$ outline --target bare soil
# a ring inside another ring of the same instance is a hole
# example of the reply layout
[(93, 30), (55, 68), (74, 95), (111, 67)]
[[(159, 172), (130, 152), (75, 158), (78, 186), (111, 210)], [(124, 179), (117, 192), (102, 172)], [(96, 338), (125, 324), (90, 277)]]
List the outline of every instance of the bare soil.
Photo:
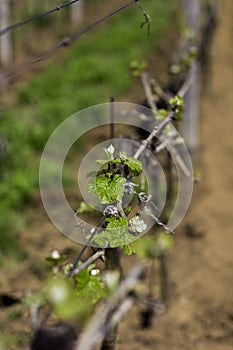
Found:
[[(233, 27), (233, 2), (229, 0), (222, 0), (220, 12), (219, 25), (217, 29), (212, 50), (212, 65), (210, 75), (202, 92), (201, 107), (201, 134), (200, 149), (195, 166), (201, 172), (202, 180), (195, 188), (192, 202), (188, 213), (177, 231), (175, 245), (168, 258), (170, 276), (169, 307), (167, 313), (159, 318), (153, 327), (147, 330), (141, 330), (138, 317), (139, 307), (134, 307), (120, 325), (117, 346), (117, 350), (155, 349), (164, 350), (232, 350), (233, 332), (232, 268), (233, 263), (232, 254), (233, 239), (232, 230), (232, 205), (233, 194), (232, 165), (233, 149), (232, 126), (233, 95), (232, 90), (233, 66), (233, 49), (232, 45)], [(71, 261), (77, 249), (77, 245), (61, 235), (49, 221), (40, 203), (35, 203), (35, 207), (27, 214), (30, 218), (30, 229), (25, 230), (20, 236), (20, 240), (28, 252), (28, 259), (17, 265), (9, 261), (1, 275), (0, 287), (2, 291), (21, 297), (27, 288), (38, 289), (47, 274), (48, 266), (44, 261), (52, 249), (68, 250)], [(25, 307), (20, 305), (6, 310), (0, 309), (0, 328), (12, 341), (8, 349), (24, 349), (30, 332), (28, 313)], [(134, 264), (135, 259), (130, 257), (124, 260), (127, 269)], [(16, 345), (13, 340), (15, 336), (20, 337), (21, 341), (17, 340)]]

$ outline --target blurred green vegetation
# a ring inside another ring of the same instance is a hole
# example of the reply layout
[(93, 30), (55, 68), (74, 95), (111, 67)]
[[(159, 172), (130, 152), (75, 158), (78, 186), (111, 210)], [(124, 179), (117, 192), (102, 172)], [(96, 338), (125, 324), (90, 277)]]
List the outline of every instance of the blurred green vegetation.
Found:
[(37, 75), (19, 87), (17, 91), (18, 101), (11, 109), (3, 110), (0, 120), (1, 137), (6, 139), (6, 149), (0, 153), (0, 209), (1, 213), (0, 226), (0, 251), (15, 256), (23, 256), (18, 254), (19, 248), (13, 235), (24, 224), (22, 218), (24, 210), (30, 205), (34, 194), (38, 191), (38, 169), (41, 153), (46, 142), (53, 130), (65, 119), (77, 111), (89, 106), (109, 101), (110, 96), (114, 95), (118, 99), (129, 89), (133, 82), (129, 67), (132, 60), (140, 61), (146, 58), (148, 54), (155, 51), (159, 40), (169, 24), (177, 2), (173, 0), (159, 1), (149, 0), (141, 3), (152, 18), (150, 37), (147, 37), (147, 30), (146, 25), (140, 30), (140, 24), (145, 21), (143, 15), (137, 5), (132, 6), (109, 20), (104, 24), (84, 36), (64, 52), (62, 56), (58, 54), (52, 63), (48, 65), (42, 73)]

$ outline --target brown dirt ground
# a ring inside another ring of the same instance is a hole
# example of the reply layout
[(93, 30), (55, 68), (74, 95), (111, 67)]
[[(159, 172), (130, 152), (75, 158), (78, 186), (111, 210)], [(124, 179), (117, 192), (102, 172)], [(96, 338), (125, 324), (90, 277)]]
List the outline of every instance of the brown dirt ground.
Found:
[[(120, 325), (117, 346), (117, 350), (155, 349), (164, 350), (204, 350), (208, 348), (212, 350), (232, 350), (233, 333), (232, 270), (232, 245), (233, 241), (231, 221), (232, 217), (231, 204), (233, 188), (230, 164), (233, 156), (232, 123), (233, 98), (232, 91), (233, 55), (232, 38), (233, 30), (232, 26), (233, 4), (231, 0), (222, 0), (219, 26), (217, 30), (212, 51), (212, 60), (211, 79), (206, 83), (202, 93), (201, 118), (201, 148), (196, 167), (201, 171), (202, 181), (195, 188), (191, 207), (185, 219), (177, 231), (175, 246), (169, 256), (170, 286), (170, 299), (168, 312), (160, 318), (156, 324), (149, 330), (140, 330), (138, 322), (138, 308), (134, 307)], [(46, 277), (47, 267), (44, 259), (52, 249), (71, 249), (71, 260), (77, 246), (61, 235), (57, 231), (49, 221), (40, 204), (36, 204), (36, 210), (32, 208), (29, 214), (30, 220), (30, 230), (25, 230), (20, 237), (21, 241), (29, 251), (29, 258), (19, 265), (9, 262), (5, 275), (1, 274), (0, 289), (20, 296), (29, 285), (31, 290), (39, 287), (38, 279), (42, 281)], [(29, 331), (29, 325), (28, 314), (23, 305), (16, 308), (0, 312), (0, 320), (1, 330), (4, 323), (10, 338), (16, 335), (22, 339), (21, 343), (24, 348)], [(190, 238), (185, 233), (188, 223), (199, 238)], [(134, 258), (127, 258), (127, 270), (134, 262)], [(12, 343), (9, 349), (20, 349)], [(11, 319), (17, 320), (11, 323)], [(198, 233), (202, 234), (200, 238)]]

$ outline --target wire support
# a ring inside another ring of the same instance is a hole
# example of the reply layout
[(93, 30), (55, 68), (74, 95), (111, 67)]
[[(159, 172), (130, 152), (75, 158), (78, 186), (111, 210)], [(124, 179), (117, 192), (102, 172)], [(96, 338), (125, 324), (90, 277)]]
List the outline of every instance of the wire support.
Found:
[(2, 29), (0, 32), (0, 36), (1, 36), (7, 33), (23, 26), (35, 20), (37, 20), (56, 12), (57, 12), (68, 6), (72, 5), (75, 3), (79, 2), (81, 0), (73, 0), (61, 5), (59, 5), (49, 10), (44, 12), (30, 17), (17, 23), (11, 25), (7, 27)]
[(28, 69), (33, 65), (37, 63), (47, 59), (54, 55), (59, 49), (70, 46), (73, 42), (77, 40), (82, 36), (93, 29), (99, 24), (107, 20), (111, 17), (126, 9), (128, 7), (134, 3), (135, 3), (139, 0), (132, 0), (114, 10), (102, 17), (93, 22), (82, 29), (76, 32), (70, 36), (66, 38), (64, 38), (56, 44), (51, 47), (46, 51), (39, 55), (35, 58), (28, 60), (22, 64), (14, 70), (9, 74), (4, 76), (4, 75), (0, 76), (0, 87), (5, 85), (9, 81), (16, 77)]

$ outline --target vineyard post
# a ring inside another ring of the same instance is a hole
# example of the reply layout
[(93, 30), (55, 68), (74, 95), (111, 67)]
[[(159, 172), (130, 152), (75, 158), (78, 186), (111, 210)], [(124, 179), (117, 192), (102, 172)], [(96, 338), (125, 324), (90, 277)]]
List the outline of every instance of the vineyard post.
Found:
[[(192, 84), (190, 85), (189, 89), (184, 97), (184, 102), (185, 108), (183, 121), (181, 126), (183, 135), (186, 142), (186, 144), (191, 152), (196, 150), (198, 146), (199, 124), (199, 88), (200, 82), (199, 65), (197, 61), (194, 61), (195, 70), (195, 74), (193, 78)], [(185, 26), (186, 24), (196, 39), (199, 31), (200, 9), (200, 0), (183, 0), (183, 10), (185, 22)]]
[[(159, 262), (159, 273), (161, 289), (160, 293), (163, 301), (167, 303), (169, 290), (168, 286), (169, 284), (168, 279), (168, 275), (167, 258), (166, 254), (162, 253), (158, 258)], [(169, 151), (166, 151), (166, 158), (167, 180), (167, 191), (166, 206), (164, 216), (166, 216), (166, 212), (170, 210), (172, 206), (173, 198), (173, 175), (172, 162), (172, 158)], [(141, 75), (141, 79), (144, 91), (149, 105), (155, 115), (156, 115), (158, 109), (153, 95), (151, 89), (150, 81), (149, 77), (147, 73), (143, 72)], [(149, 306), (147, 311), (151, 311)]]
[(74, 26), (75, 25), (82, 23), (84, 18), (84, 2), (85, 1), (81, 0), (76, 3), (73, 4), (70, 9), (70, 16), (71, 22)]
[[(10, 33), (6, 33), (6, 34), (1, 36), (0, 39), (0, 62), (2, 67), (4, 68), (8, 66), (12, 63), (13, 54), (12, 53), (12, 46), (11, 35)], [(0, 0), (0, 30), (10, 25), (10, 1), (8, 0)]]
[[(166, 158), (167, 180), (167, 195), (164, 216), (171, 210), (174, 198), (174, 196), (173, 170), (172, 159), (171, 155), (169, 151), (166, 151)], [(163, 252), (159, 257), (159, 261), (160, 265), (159, 270), (160, 276), (161, 294), (162, 300), (166, 303), (167, 303), (169, 296), (169, 281), (167, 261), (167, 255)]]

